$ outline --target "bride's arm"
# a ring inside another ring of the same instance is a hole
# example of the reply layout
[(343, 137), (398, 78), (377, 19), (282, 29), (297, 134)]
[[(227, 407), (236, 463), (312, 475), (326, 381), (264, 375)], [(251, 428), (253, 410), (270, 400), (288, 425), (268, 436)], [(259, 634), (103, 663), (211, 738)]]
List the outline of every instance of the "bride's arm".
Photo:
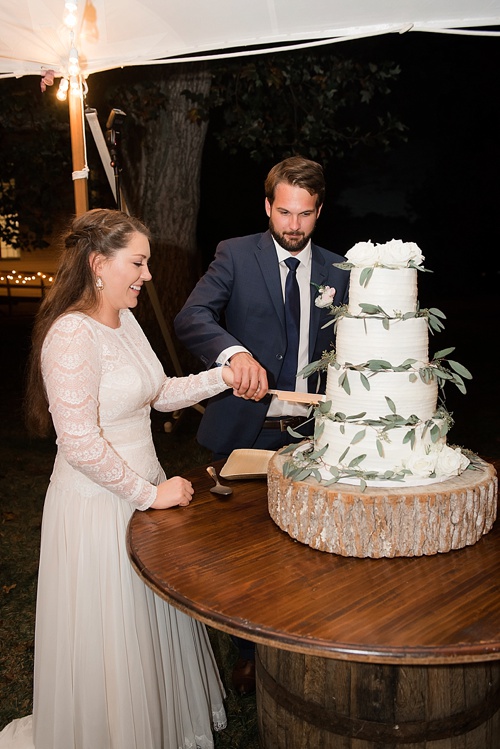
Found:
[(139, 509), (146, 509), (156, 500), (157, 488), (134, 472), (115, 451), (110, 443), (102, 437), (98, 421), (98, 393), (101, 374), (100, 349), (91, 326), (81, 317), (68, 315), (59, 318), (50, 330), (44, 343), (42, 355), (42, 369), (50, 411), (57, 436), (58, 447), (67, 462), (97, 484), (112, 492)]
[(158, 394), (152, 404), (156, 410), (169, 412), (189, 407), (203, 400), (218, 394), (232, 385), (233, 377), (232, 370), (228, 367), (217, 367), (198, 374), (172, 378), (166, 377)]

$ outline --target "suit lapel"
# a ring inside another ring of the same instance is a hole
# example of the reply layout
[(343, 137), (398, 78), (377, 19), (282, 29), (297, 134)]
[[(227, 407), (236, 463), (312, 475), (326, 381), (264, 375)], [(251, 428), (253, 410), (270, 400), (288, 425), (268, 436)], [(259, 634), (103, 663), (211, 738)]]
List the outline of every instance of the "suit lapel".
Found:
[(265, 283), (268, 289), (270, 295), (278, 318), (284, 330), (285, 324), (283, 295), (280, 275), (275, 246), (269, 231), (262, 235), (255, 251), (255, 255), (261, 269)]
[(316, 246), (312, 243), (311, 248), (311, 291), (310, 314), (309, 341), (309, 359), (312, 360), (319, 328), (321, 312), (320, 308), (315, 305), (315, 300), (317, 296), (317, 290), (315, 284), (318, 286), (324, 285), (328, 277), (328, 269), (325, 261)]

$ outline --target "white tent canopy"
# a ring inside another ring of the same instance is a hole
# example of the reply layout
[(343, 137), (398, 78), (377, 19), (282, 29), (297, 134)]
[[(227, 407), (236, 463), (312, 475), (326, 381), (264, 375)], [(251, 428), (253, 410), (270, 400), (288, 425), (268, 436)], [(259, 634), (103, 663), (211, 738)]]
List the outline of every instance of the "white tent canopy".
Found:
[(67, 75), (69, 48), (77, 45), (82, 72), (86, 74), (126, 66), (176, 61), (180, 57), (225, 50), (234, 49), (252, 50), (284, 43), (291, 46), (316, 42), (321, 44), (373, 35), (414, 31), (458, 33), (489, 33), (478, 30), (500, 25), (500, 0), (367, 0), (228, 0), (85, 0), (79, 0), (73, 41), (64, 22), (65, 0), (0, 0), (0, 77), (17, 77), (52, 69), (58, 75)]

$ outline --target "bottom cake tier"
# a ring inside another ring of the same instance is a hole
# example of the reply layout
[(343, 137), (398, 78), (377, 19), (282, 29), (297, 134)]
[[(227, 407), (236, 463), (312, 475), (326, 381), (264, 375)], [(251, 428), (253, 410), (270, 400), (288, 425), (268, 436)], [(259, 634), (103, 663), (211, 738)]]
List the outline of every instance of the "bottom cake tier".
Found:
[(412, 557), (446, 552), (475, 544), (482, 536), (490, 531), (496, 518), (498, 486), (496, 471), (492, 465), (482, 460), (476, 460), (477, 470), (468, 469), (458, 476), (440, 483), (423, 486), (369, 487), (362, 492), (358, 486), (346, 484), (322, 485), (311, 477), (299, 482), (283, 477), (283, 464), (289, 456), (276, 452), (268, 464), (268, 504), (270, 516), (279, 527), (293, 538), (315, 549), (348, 557)]

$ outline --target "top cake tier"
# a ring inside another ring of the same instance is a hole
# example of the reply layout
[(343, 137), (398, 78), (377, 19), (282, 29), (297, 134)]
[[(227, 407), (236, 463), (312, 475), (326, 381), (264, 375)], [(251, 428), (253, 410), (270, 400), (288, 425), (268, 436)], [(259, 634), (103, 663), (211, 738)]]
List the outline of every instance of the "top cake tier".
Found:
[(364, 269), (357, 267), (351, 269), (348, 310), (350, 314), (356, 316), (363, 316), (365, 312), (361, 305), (366, 304), (373, 306), (380, 306), (389, 317), (396, 317), (398, 313), (403, 314), (417, 311), (417, 271), (413, 268), (403, 268), (391, 269), (380, 267), (371, 268), (370, 278), (362, 277)]

